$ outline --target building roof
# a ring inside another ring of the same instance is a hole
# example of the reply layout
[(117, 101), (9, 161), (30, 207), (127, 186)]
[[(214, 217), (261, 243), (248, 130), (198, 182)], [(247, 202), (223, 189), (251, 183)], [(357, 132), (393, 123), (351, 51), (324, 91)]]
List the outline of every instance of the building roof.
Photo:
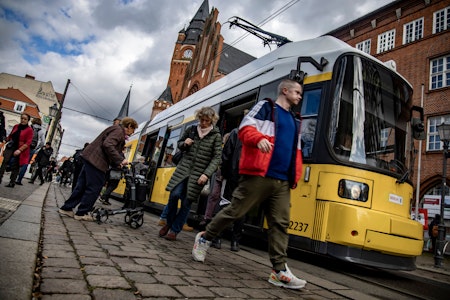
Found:
[(209, 14), (209, 5), (208, 0), (204, 0), (204, 1), (191, 21), (189, 26), (188, 27), (185, 32), (186, 33), (186, 37), (183, 43), (184, 44), (196, 45), (202, 32), (207, 18), (208, 18)]
[(129, 91), (127, 95), (121, 108), (116, 118), (121, 120), (126, 117), (127, 117), (129, 113), (129, 108), (130, 98), (131, 86)]
[(14, 108), (17, 101), (25, 103), (26, 105), (24, 112), (28, 114), (34, 118), (40, 118), (39, 111), (38, 107), (34, 101), (29, 98), (18, 89), (10, 88), (5, 89), (0, 89), (0, 109), (6, 111), (15, 112)]
[(156, 99), (159, 100), (164, 100), (170, 103), (173, 103), (172, 95), (170, 86), (168, 85), (161, 95)]
[(221, 73), (226, 75), (256, 59), (256, 58), (230, 45), (223, 43), (223, 46), (220, 59), (218, 71)]

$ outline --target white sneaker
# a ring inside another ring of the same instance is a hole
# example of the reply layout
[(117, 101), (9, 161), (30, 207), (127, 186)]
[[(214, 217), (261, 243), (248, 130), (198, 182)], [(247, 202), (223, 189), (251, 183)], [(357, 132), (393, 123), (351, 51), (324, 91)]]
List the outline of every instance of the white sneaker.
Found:
[(299, 289), (303, 288), (306, 284), (307, 283), (305, 280), (298, 278), (294, 275), (292, 273), (288, 267), (286, 263), (285, 265), (286, 269), (285, 271), (281, 271), (277, 274), (273, 269), (269, 277), (268, 283), (269, 282), (276, 286), (292, 289)]
[(82, 216), (76, 215), (74, 215), (74, 219), (77, 220), (82, 221), (86, 221), (93, 222), (94, 220), (94, 219), (91, 214), (87, 214)]
[(68, 211), (60, 209), (58, 210), (59, 214), (67, 216), (73, 218), (74, 216), (74, 215), (73, 211)]
[(210, 246), (211, 242), (203, 238), (204, 231), (200, 232), (196, 235), (194, 245), (192, 250), (192, 254), (193, 258), (195, 261), (204, 262), (207, 252)]

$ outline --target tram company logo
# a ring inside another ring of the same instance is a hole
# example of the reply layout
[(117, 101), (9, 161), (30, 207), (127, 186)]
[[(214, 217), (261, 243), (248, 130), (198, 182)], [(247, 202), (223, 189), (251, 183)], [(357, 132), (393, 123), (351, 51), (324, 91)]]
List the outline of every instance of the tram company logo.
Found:
[(402, 205), (403, 203), (403, 198), (400, 196), (392, 194), (389, 194), (389, 201), (393, 203)]

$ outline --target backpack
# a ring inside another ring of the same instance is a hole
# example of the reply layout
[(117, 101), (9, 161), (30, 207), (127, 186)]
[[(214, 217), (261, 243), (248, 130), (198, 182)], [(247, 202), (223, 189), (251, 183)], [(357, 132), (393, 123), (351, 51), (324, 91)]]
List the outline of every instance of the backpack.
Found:
[(78, 167), (81, 167), (83, 163), (81, 155), (83, 149), (78, 149), (73, 156), (74, 160), (74, 164)]
[[(187, 150), (181, 151), (180, 149), (178, 152), (174, 154), (172, 158), (172, 162), (174, 165), (178, 165), (182, 158), (184, 154)], [(188, 137), (192, 139), (194, 139), (195, 135), (195, 131), (196, 127), (197, 126), (193, 125), (191, 127), (186, 130), (190, 130)]]
[(41, 129), (42, 128), (38, 128), (38, 129), (32, 126), (33, 132), (33, 136), (32, 141), (30, 147), (31, 150), (35, 149), (37, 145), (39, 140), (39, 136), (38, 134)]

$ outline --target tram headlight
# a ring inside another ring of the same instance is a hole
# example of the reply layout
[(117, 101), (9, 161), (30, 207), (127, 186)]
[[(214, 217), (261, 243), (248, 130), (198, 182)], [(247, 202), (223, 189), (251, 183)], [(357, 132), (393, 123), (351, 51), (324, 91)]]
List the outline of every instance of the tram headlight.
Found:
[(339, 197), (354, 200), (365, 202), (368, 200), (368, 196), (369, 188), (367, 184), (350, 180), (345, 179), (341, 179), (339, 182), (338, 193)]

